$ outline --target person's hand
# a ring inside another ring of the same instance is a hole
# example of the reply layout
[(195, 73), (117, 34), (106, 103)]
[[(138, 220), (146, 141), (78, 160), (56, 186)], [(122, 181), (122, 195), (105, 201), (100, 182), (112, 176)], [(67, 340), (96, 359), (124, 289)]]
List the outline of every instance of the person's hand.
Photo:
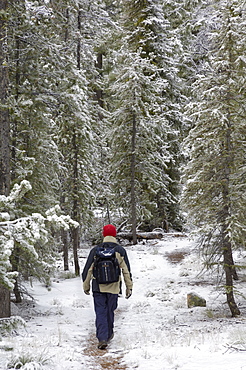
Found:
[(125, 298), (127, 299), (131, 297), (130, 296), (132, 295), (132, 290), (127, 288), (126, 290), (126, 294)]
[(90, 291), (88, 290), (83, 292), (87, 295), (90, 295)]

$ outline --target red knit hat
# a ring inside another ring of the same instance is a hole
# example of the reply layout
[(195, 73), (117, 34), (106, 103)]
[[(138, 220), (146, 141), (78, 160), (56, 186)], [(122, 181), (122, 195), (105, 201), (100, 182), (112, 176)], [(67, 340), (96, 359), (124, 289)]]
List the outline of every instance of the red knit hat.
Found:
[(103, 235), (104, 237), (108, 236), (112, 236), (115, 237), (117, 233), (115, 226), (111, 224), (107, 224), (109, 225), (105, 225), (103, 228)]

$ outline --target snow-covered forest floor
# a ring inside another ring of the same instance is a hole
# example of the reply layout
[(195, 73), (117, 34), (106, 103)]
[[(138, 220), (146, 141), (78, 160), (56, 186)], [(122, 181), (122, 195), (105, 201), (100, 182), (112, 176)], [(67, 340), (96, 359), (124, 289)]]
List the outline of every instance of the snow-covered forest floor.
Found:
[[(98, 350), (95, 332), (92, 296), (86, 296), (83, 292), (80, 278), (64, 278), (64, 273), (60, 273), (57, 278), (53, 279), (51, 288), (47, 290), (42, 284), (35, 282), (28, 288), (35, 301), (29, 300), (24, 302), (14, 314), (23, 317), (26, 322), (26, 327), (19, 327), (6, 337), (2, 337), (0, 344), (0, 370), (11, 368), (30, 370), (44, 369), (49, 370), (119, 369), (162, 370), (176, 369), (185, 370), (246, 370), (245, 352), (246, 348), (246, 303), (243, 296), (235, 296), (241, 310), (241, 317), (231, 318), (224, 296), (216, 288), (216, 278), (208, 274), (200, 275), (201, 265), (198, 257), (193, 250), (194, 243), (187, 237), (173, 237), (167, 235), (162, 241), (153, 240), (147, 243), (126, 247), (131, 266), (134, 283), (133, 296), (127, 301), (123, 296), (119, 298), (119, 304), (115, 317), (115, 336), (105, 352)], [(206, 299), (208, 307), (187, 308), (187, 294), (191, 292), (195, 292)], [(235, 285), (241, 294), (246, 294), (246, 282), (243, 273), (239, 273), (240, 279)], [(82, 269), (89, 251), (87, 247), (79, 251), (81, 265)], [(234, 259), (245, 258), (239, 252)], [(25, 366), (17, 365), (19, 359), (22, 363), (26, 362)]]

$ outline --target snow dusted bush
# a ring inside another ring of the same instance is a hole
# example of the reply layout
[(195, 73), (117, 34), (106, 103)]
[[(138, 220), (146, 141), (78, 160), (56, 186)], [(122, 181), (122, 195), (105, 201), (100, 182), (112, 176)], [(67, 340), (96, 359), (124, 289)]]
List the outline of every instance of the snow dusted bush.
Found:
[(77, 228), (79, 226), (78, 222), (75, 221), (71, 219), (72, 218), (68, 215), (63, 215), (61, 209), (59, 205), (55, 205), (57, 206), (53, 207), (46, 211), (46, 220), (56, 229), (63, 229), (67, 230), (71, 227)]
[[(9, 196), (0, 195), (0, 210), (4, 211), (0, 215), (0, 219), (5, 220), (0, 222), (0, 284), (9, 289), (13, 289), (15, 281), (19, 272), (28, 277), (34, 276), (40, 279), (44, 279), (45, 283), (49, 285), (49, 273), (53, 270), (54, 262), (54, 247), (51, 242), (51, 233), (55, 230), (64, 229), (68, 230), (71, 227), (75, 228), (79, 226), (77, 222), (73, 221), (69, 216), (63, 215), (59, 205), (47, 210), (45, 216), (38, 213), (34, 213), (29, 216), (18, 218), (15, 217), (16, 212), (18, 212), (17, 202), (23, 197), (26, 192), (32, 189), (30, 183), (24, 180), (19, 184), (15, 185)], [(9, 272), (16, 269), (17, 272)]]
[(26, 323), (25, 322), (21, 317), (17, 316), (13, 316), (9, 318), (4, 318), (0, 319), (0, 335), (4, 336), (5, 335), (11, 333), (15, 330), (20, 326), (25, 326)]
[(0, 223), (0, 283), (7, 288), (13, 289), (14, 284), (17, 274), (9, 271), (11, 270), (10, 257), (14, 248), (14, 240), (13, 231), (16, 225), (14, 224), (19, 220), (15, 221), (10, 221), (14, 216), (15, 205), (18, 200), (22, 198), (27, 191), (31, 190), (31, 186), (29, 182), (24, 180), (19, 185), (15, 184), (9, 196), (0, 195), (0, 210), (3, 210), (0, 214), (0, 219), (2, 220)]
[(49, 358), (43, 353), (35, 355), (31, 353), (25, 352), (24, 352), (14, 356), (13, 356), (7, 364), (7, 369), (11, 369), (16, 370), (14, 369), (29, 370), (39, 370), (43, 369), (43, 365), (45, 365), (49, 360)]
[(17, 201), (21, 199), (25, 194), (28, 191), (32, 189), (31, 185), (27, 180), (23, 180), (20, 184), (15, 184), (9, 196), (1, 195), (0, 196), (0, 209), (3, 208), (7, 209), (8, 210), (13, 210)]

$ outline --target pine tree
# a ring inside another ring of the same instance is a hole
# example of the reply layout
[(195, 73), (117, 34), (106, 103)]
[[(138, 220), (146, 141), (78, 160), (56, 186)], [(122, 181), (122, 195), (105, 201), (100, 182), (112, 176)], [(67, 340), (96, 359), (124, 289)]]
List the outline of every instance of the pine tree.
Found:
[(193, 117), (194, 125), (186, 141), (186, 147), (190, 160), (185, 170), (186, 180), (184, 194), (184, 202), (191, 222), (198, 226), (202, 234), (201, 247), (206, 254), (209, 265), (219, 264), (222, 258), (226, 278), (225, 291), (229, 307), (233, 316), (237, 316), (240, 312), (235, 302), (233, 292), (233, 277), (237, 278), (232, 256), (234, 250), (243, 246), (245, 238), (245, 155), (246, 151), (245, 108), (245, 64), (244, 59), (246, 38), (244, 30), (245, 22), (244, 1), (220, 1), (211, 7), (213, 23), (207, 22), (208, 54), (199, 67), (199, 74), (192, 90), (196, 92), (195, 101), (188, 104), (188, 113)]
[(32, 183), (33, 191), (30, 199), (26, 199), (23, 211), (28, 213), (32, 211), (44, 211), (49, 206), (56, 204), (59, 187), (59, 156), (58, 149), (54, 140), (54, 117), (57, 107), (58, 96), (55, 82), (61, 77), (62, 61), (58, 70), (59, 46), (53, 27), (53, 12), (43, 1), (37, 2), (27, 2), (19, 0), (11, 3), (11, 17), (9, 21), (9, 38), (10, 48), (9, 57), (11, 65), (10, 82), (11, 87), (9, 100), (11, 108), (11, 138), (12, 142), (11, 161), (12, 182), (18, 182), (25, 178)]
[(170, 58), (177, 45), (175, 40), (176, 36), (171, 33), (169, 20), (163, 17), (161, 2), (157, 1), (123, 1), (122, 6), (122, 20), (121, 25), (123, 30), (118, 39), (118, 52), (112, 53), (112, 59), (116, 57), (115, 65), (110, 76), (110, 93), (108, 102), (112, 115), (113, 125), (110, 129), (109, 136), (111, 137), (113, 170), (112, 177), (120, 202), (118, 207), (122, 207), (127, 215), (131, 214), (133, 229), (133, 233), (137, 223), (147, 221), (150, 225), (155, 213), (159, 208), (158, 222), (165, 225), (168, 219), (167, 210), (176, 200), (170, 190), (172, 181), (168, 172), (173, 158), (170, 152), (170, 139), (174, 132), (171, 128), (172, 122), (177, 118), (178, 104), (174, 97), (176, 92), (174, 81), (176, 69), (174, 60)]
[(90, 233), (95, 234), (101, 238), (101, 227), (105, 223), (111, 223), (114, 218), (118, 212), (115, 203), (115, 196), (111, 187), (109, 163), (111, 159), (110, 150), (107, 137), (107, 120), (108, 118), (105, 80), (104, 78), (108, 73), (108, 67), (110, 63), (108, 59), (108, 50), (111, 50), (110, 37), (118, 28), (117, 19), (117, 15), (118, 9), (117, 2), (110, 0), (103, 1), (99, 0), (91, 2), (89, 8), (83, 7), (83, 15), (87, 22), (87, 30), (91, 27), (89, 32), (87, 31), (87, 36), (86, 41), (91, 47), (92, 58), (90, 62), (84, 61), (84, 66), (88, 82), (89, 93), (92, 100), (90, 106), (92, 135), (94, 139), (93, 146), (93, 153), (91, 167), (94, 171), (94, 175), (92, 179), (93, 196), (96, 206), (102, 210), (102, 217), (99, 225), (96, 223), (90, 227)]
[[(64, 41), (64, 46), (68, 51), (66, 57), (67, 69), (62, 81), (64, 89), (60, 97), (60, 103), (56, 120), (59, 128), (57, 132), (58, 144), (62, 154), (62, 159), (65, 170), (62, 179), (62, 192), (63, 206), (72, 217), (80, 223), (82, 232), (87, 232), (92, 225), (93, 214), (92, 210), (97, 196), (100, 180), (95, 171), (98, 161), (98, 149), (101, 140), (94, 140), (99, 138), (98, 133), (101, 129), (101, 114), (103, 110), (96, 96), (97, 91), (101, 88), (98, 76), (100, 75), (96, 68), (96, 58), (100, 44), (99, 35), (102, 31), (98, 25), (107, 20), (97, 2), (89, 3), (85, 1), (79, 1), (66, 11), (67, 25)], [(73, 244), (79, 246), (79, 235), (73, 235)], [(70, 45), (75, 46), (70, 49)]]

